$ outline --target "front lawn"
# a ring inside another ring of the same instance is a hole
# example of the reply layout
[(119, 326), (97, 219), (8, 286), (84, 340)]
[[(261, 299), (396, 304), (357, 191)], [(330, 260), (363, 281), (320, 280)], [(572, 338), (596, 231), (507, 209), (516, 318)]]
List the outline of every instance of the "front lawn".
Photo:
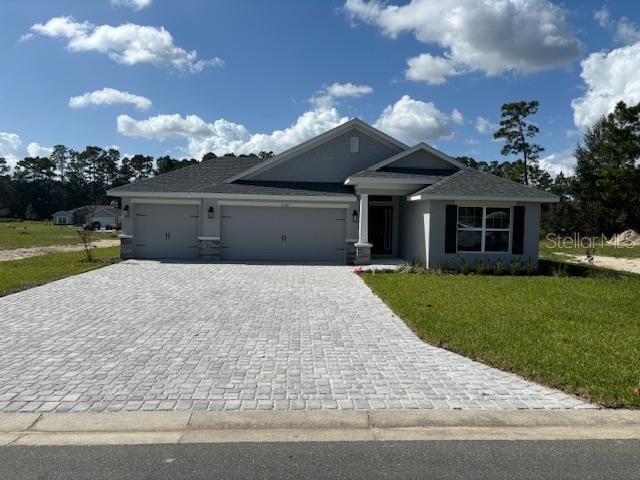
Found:
[[(55, 225), (49, 221), (13, 221), (11, 222), (0, 222), (0, 250), (4, 250), (45, 246), (58, 245), (78, 244), (82, 243), (78, 235), (76, 227), (61, 225)], [(93, 237), (97, 240), (109, 238), (117, 238), (117, 235), (113, 233), (100, 233), (96, 232)]]
[[(555, 242), (544, 239), (539, 244), (540, 255), (547, 258), (563, 258), (556, 255), (559, 254), (568, 254), (585, 256), (587, 248), (574, 246), (570, 247), (561, 246)], [(598, 246), (601, 244), (596, 242), (595, 253), (596, 256), (604, 256), (620, 258), (640, 258), (640, 245), (630, 247), (606, 245)], [(596, 240), (600, 243), (600, 238)]]
[(76, 252), (61, 253), (32, 257), (25, 259), (0, 262), (0, 296), (2, 296), (56, 280), (62, 278), (91, 270), (107, 265), (118, 260), (119, 252), (118, 247), (92, 249), (96, 261), (91, 263), (84, 261), (84, 252), (80, 251)]
[(511, 371), (537, 382), (561, 389), (609, 407), (640, 407), (640, 276), (627, 275), (619, 279), (535, 276), (531, 277), (389, 274), (364, 274), (364, 281), (424, 340), (501, 369)]

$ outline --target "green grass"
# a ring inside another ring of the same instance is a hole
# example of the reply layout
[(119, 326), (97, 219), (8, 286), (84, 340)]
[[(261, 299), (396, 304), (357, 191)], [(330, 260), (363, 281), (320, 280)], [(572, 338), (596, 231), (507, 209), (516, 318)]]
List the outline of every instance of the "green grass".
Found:
[(501, 369), (514, 372), (537, 382), (551, 386), (610, 407), (640, 407), (640, 395), (633, 390), (640, 388), (640, 276), (624, 275), (622, 280), (569, 277), (532, 277), (386, 274), (365, 274), (364, 280), (422, 339)]
[[(595, 256), (604, 256), (620, 258), (640, 258), (640, 245), (631, 247), (614, 246), (606, 245), (600, 246), (600, 239), (597, 239), (595, 250)], [(563, 258), (557, 254), (575, 254), (583, 256), (586, 255), (587, 247), (561, 247), (553, 244), (555, 243), (544, 239), (539, 243), (540, 255), (547, 258)]]
[[(69, 226), (55, 225), (49, 221), (24, 221), (20, 222), (0, 222), (0, 250), (57, 245), (77, 244), (81, 244), (76, 228)], [(95, 233), (95, 239), (116, 238), (116, 234), (110, 233)]]
[(119, 247), (93, 249), (94, 258), (98, 261), (91, 263), (84, 261), (84, 252), (71, 252), (32, 257), (25, 259), (0, 262), (0, 297), (69, 276), (81, 273), (107, 265), (118, 260), (119, 254)]

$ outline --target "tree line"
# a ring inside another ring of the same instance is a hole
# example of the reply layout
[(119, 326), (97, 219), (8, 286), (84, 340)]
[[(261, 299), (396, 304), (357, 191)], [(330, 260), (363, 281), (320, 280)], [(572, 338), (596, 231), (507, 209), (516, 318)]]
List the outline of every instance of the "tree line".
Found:
[(555, 233), (565, 235), (579, 233), (586, 236), (611, 235), (630, 228), (640, 232), (640, 103), (631, 107), (620, 101), (611, 114), (602, 117), (585, 132), (582, 142), (578, 144), (573, 153), (576, 160), (575, 174), (569, 176), (561, 172), (554, 178), (547, 172), (539, 167), (539, 155), (545, 149), (534, 142), (534, 138), (539, 132), (539, 127), (528, 118), (537, 112), (538, 101), (503, 104), (500, 127), (493, 136), (505, 142), (501, 152), (504, 155), (516, 155), (520, 157), (517, 161), (491, 162), (479, 162), (469, 157), (458, 157), (462, 162), (471, 167), (544, 190), (560, 196), (560, 203), (543, 205), (541, 228), (544, 233)]
[[(106, 193), (108, 189), (153, 176), (173, 171), (198, 162), (198, 159), (176, 159), (169, 156), (163, 156), (156, 159), (150, 156), (140, 154), (122, 157), (117, 149), (105, 149), (94, 146), (87, 146), (83, 151), (77, 151), (62, 145), (55, 145), (49, 157), (27, 157), (17, 162), (12, 173), (5, 158), (0, 158), (0, 218), (49, 219), (55, 211), (66, 210), (89, 204), (97, 205), (106, 204), (108, 199)], [(264, 158), (273, 157), (273, 152), (262, 151), (257, 154), (243, 155)], [(218, 157), (211, 152), (204, 155), (200, 161), (209, 161)], [(235, 157), (233, 153), (225, 155)]]

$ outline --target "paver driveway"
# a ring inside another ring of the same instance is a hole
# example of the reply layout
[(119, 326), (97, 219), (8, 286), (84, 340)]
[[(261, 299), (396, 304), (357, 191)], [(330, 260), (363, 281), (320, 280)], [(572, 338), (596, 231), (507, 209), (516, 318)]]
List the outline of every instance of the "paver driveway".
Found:
[(571, 397), (423, 343), (345, 266), (311, 266), (163, 263), (148, 261), (129, 261), (0, 298), (0, 411), (87, 411), (154, 410), (461, 408), (476, 409), (549, 408), (573, 408), (587, 405)]

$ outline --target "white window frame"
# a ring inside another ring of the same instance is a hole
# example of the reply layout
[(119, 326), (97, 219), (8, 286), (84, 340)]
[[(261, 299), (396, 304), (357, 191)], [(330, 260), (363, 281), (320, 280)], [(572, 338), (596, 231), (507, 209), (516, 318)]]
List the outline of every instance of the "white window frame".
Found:
[[(513, 212), (513, 207), (509, 206), (489, 205), (491, 206), (477, 205), (457, 205), (456, 230), (456, 250), (458, 253), (473, 254), (498, 254), (500, 255), (511, 254), (512, 246)], [(486, 224), (487, 218), (487, 208), (509, 208), (509, 228), (507, 229), (487, 228)], [(460, 208), (482, 208), (482, 226), (473, 228), (458, 228), (459, 220)], [(509, 232), (508, 247), (507, 251), (486, 251), (485, 246), (486, 231), (492, 231)], [(460, 231), (477, 231), (481, 232), (481, 251), (458, 250), (458, 235)]]

